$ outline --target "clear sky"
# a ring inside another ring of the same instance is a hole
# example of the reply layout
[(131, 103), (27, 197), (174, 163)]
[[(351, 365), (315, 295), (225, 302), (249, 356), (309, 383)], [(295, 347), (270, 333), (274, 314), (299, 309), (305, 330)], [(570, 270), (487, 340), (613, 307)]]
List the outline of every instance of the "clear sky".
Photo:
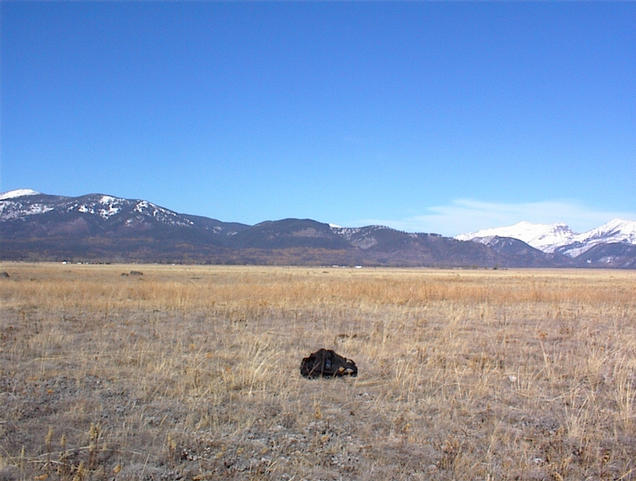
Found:
[(435, 232), (449, 235), (526, 220), (547, 223), (563, 221), (581, 232), (618, 216), (636, 221), (636, 2), (487, 3), (437, 2), (231, 2), (0, 2), (1, 8), (1, 95), (0, 192), (23, 187), (61, 196), (99, 193), (148, 200), (176, 211), (253, 224), (265, 220), (299, 216), (349, 226), (379, 223), (410, 231)]

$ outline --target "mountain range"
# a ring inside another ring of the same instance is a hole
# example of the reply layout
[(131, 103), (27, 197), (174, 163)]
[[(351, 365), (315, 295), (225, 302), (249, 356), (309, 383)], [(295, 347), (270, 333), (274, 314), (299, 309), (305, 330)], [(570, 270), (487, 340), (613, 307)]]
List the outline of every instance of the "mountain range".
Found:
[(576, 260), (579, 264), (596, 266), (605, 264), (614, 267), (636, 267), (633, 258), (636, 252), (636, 222), (619, 219), (614, 219), (603, 225), (582, 233), (575, 233), (564, 223), (548, 224), (535, 224), (527, 222), (521, 222), (511, 226), (487, 229), (457, 236), (457, 240), (469, 240), (492, 246), (501, 242), (501, 238), (510, 238), (519, 240), (545, 253), (563, 255)]
[(526, 223), (518, 224), (516, 230), (482, 231), (453, 238), (429, 233), (407, 233), (383, 226), (342, 227), (307, 219), (285, 219), (249, 225), (178, 213), (145, 200), (128, 199), (102, 194), (91, 194), (75, 197), (43, 194), (29, 189), (22, 189), (0, 194), (0, 260), (121, 262), (310, 265), (425, 266), (452, 267), (613, 267), (636, 268), (636, 237), (629, 221), (613, 221), (581, 238), (564, 225), (534, 227)]

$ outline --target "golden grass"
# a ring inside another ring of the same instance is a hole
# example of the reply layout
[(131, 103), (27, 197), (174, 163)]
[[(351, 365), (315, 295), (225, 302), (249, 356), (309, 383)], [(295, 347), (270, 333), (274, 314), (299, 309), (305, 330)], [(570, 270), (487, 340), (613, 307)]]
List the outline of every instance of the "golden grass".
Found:
[[(0, 479), (385, 479), (635, 479), (636, 427), (634, 408), (636, 393), (636, 273), (632, 271), (558, 270), (450, 270), (242, 267), (3, 264), (11, 278), (0, 280), (0, 414)], [(333, 348), (358, 363), (359, 378), (307, 381), (297, 373), (301, 358), (319, 347)], [(143, 276), (121, 276), (133, 270), (143, 271)]]

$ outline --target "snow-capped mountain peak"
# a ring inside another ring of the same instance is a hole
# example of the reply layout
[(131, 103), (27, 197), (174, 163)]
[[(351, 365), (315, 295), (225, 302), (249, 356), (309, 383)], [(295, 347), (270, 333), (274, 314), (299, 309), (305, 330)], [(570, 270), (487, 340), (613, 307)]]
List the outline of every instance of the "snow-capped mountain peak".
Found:
[(523, 222), (510, 226), (483, 230), (472, 233), (457, 236), (457, 240), (471, 240), (488, 244), (494, 236), (516, 238), (546, 253), (559, 253), (575, 258), (583, 254), (599, 244), (621, 244), (636, 245), (636, 221), (620, 219), (614, 219), (601, 226), (582, 233), (575, 233), (566, 225), (561, 223), (553, 224), (534, 224), (527, 222)]
[(466, 234), (462, 234), (456, 237), (459, 240), (473, 240), (485, 237), (492, 237), (494, 236), (515, 238), (523, 241), (531, 246), (548, 253), (553, 252), (557, 247), (572, 242), (575, 234), (565, 223), (545, 224), (536, 224), (523, 221), (513, 225), (495, 228), (486, 229), (471, 233)]
[(0, 200), (4, 200), (9, 199), (26, 196), (38, 195), (41, 193), (31, 189), (17, 189), (1, 193), (0, 194)]
[(636, 244), (636, 221), (632, 221), (620, 219), (614, 219), (603, 225), (579, 235), (575, 237), (577, 241), (590, 241), (596, 239), (603, 239), (603, 242), (626, 242)]
[[(311, 262), (356, 264), (362, 261), (376, 265), (487, 265), (549, 267), (587, 267), (636, 268), (636, 221), (615, 219), (601, 226), (581, 234), (574, 233), (566, 224), (535, 224), (528, 222), (461, 235), (456, 239), (476, 242), (462, 242), (433, 234), (401, 232), (385, 226), (343, 227), (325, 224), (309, 219), (287, 219), (263, 222), (254, 226), (175, 212), (145, 200), (124, 198), (98, 193), (73, 197), (43, 194), (30, 189), (19, 189), (0, 194), (0, 238), (3, 247), (0, 257), (42, 259), (91, 256), (95, 259), (126, 259), (154, 261), (172, 259), (225, 262), (264, 260), (270, 262), (296, 258), (299, 249), (306, 249)], [(275, 249), (277, 258), (267, 253), (267, 249)], [(283, 249), (297, 249), (284, 254)]]
[(583, 233), (575, 235), (571, 243), (557, 247), (561, 253), (574, 257), (581, 255), (595, 246), (601, 244), (620, 243), (636, 245), (636, 221), (632, 221), (620, 219), (613, 219), (607, 223)]

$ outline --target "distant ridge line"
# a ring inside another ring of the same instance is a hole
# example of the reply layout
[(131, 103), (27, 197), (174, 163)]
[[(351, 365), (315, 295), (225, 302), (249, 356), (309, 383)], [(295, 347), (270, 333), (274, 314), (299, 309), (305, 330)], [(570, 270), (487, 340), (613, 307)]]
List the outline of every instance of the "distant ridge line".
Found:
[(433, 233), (410, 233), (382, 225), (343, 227), (307, 219), (291, 218), (265, 221), (251, 225), (180, 213), (142, 199), (127, 199), (100, 193), (72, 197), (43, 194), (30, 189), (21, 189), (0, 194), (0, 260), (86, 260), (94, 262), (113, 262), (118, 261), (235, 264), (401, 266), (408, 267), (589, 267), (636, 268), (636, 227), (631, 231), (630, 221), (613, 221), (594, 230), (587, 241), (558, 246), (551, 250), (540, 249), (528, 242), (512, 237), (475, 237), (471, 240), (447, 237)]

